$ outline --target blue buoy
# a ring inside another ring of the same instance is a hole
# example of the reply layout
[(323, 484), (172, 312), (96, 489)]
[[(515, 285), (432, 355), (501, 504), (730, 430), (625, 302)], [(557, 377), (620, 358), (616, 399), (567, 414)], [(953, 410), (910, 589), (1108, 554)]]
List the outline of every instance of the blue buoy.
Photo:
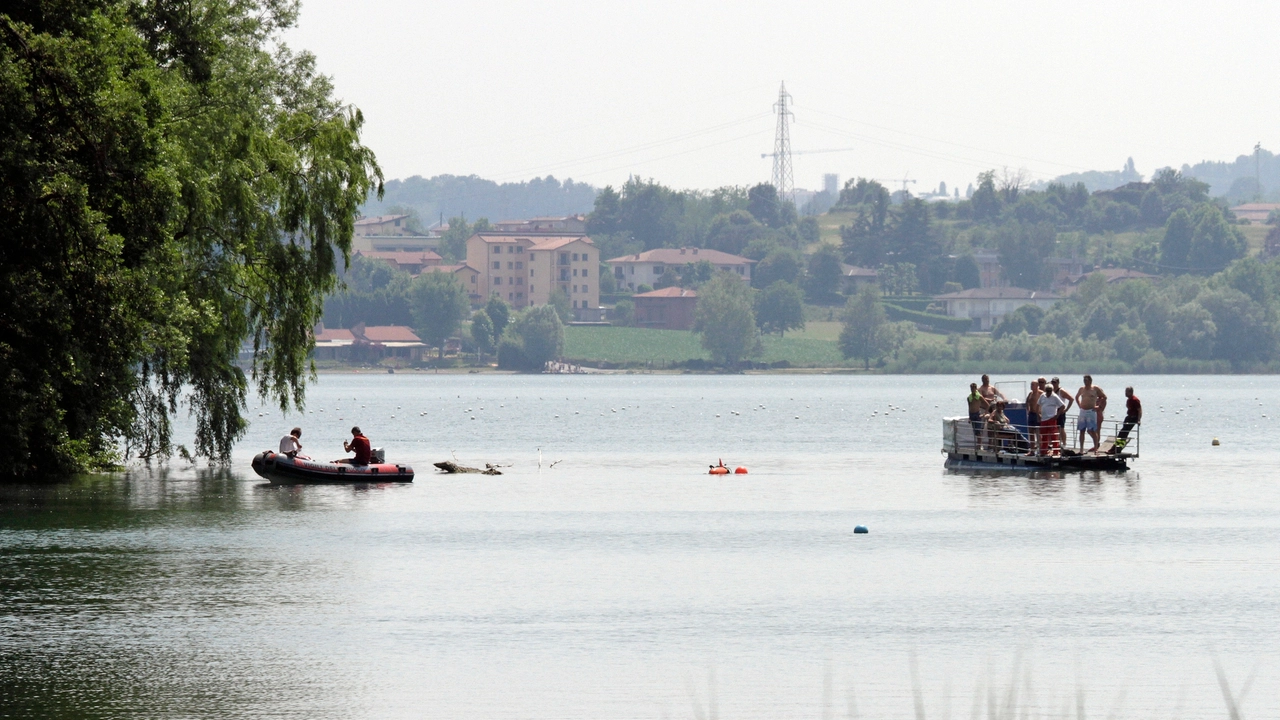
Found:
[(863, 525), (859, 525), (854, 528), (854, 534), (866, 534), (870, 532), (867, 527)]

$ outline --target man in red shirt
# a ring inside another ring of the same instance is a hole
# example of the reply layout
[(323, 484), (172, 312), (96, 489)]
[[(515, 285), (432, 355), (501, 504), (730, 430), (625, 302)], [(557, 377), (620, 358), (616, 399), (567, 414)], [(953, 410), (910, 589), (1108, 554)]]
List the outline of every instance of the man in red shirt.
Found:
[(1134, 393), (1133, 386), (1125, 387), (1126, 405), (1126, 416), (1117, 437), (1117, 441), (1113, 447), (1117, 453), (1127, 445), (1128, 435), (1134, 426), (1140, 424), (1143, 412), (1140, 399)]
[(356, 453), (354, 457), (341, 460), (339, 462), (360, 466), (369, 464), (371, 457), (371, 445), (369, 439), (363, 435), (359, 427), (357, 426), (351, 429), (353, 437), (350, 442), (343, 442), (344, 451)]

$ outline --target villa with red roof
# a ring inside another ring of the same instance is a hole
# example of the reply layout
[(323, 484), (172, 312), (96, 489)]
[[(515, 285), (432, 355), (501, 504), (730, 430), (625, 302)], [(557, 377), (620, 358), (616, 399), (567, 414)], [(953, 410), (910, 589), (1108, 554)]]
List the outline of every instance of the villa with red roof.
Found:
[(751, 279), (752, 268), (756, 261), (716, 250), (695, 248), (660, 248), (636, 254), (619, 257), (607, 261), (611, 267), (618, 287), (634, 291), (641, 285), (654, 285), (667, 271), (677, 271), (686, 264), (707, 261), (718, 271), (726, 271), (737, 275), (749, 283)]
[(350, 359), (356, 354), (374, 358), (401, 357), (415, 362), (420, 361), (427, 346), (408, 326), (366, 326), (361, 323), (349, 329), (329, 329), (319, 324), (314, 333), (315, 342), (314, 353), (315, 359)]

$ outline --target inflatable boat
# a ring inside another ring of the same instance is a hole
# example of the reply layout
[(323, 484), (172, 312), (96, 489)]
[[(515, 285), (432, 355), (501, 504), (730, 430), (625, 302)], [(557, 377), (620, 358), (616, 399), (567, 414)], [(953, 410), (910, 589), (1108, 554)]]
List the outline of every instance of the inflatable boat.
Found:
[(340, 483), (363, 482), (413, 482), (414, 470), (406, 465), (383, 462), (383, 456), (379, 448), (374, 454), (374, 462), (363, 466), (298, 458), (291, 458), (273, 451), (263, 451), (252, 459), (252, 468), (257, 474), (273, 483)]

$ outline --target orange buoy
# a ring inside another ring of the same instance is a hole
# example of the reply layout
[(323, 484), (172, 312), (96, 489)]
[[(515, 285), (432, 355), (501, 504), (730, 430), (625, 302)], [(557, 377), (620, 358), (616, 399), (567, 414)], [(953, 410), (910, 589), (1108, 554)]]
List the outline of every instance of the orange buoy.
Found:
[(729, 474), (729, 468), (721, 466), (712, 467), (709, 471), (709, 474), (714, 475), (725, 475)]
[(748, 470), (744, 467), (740, 466), (735, 469), (735, 474), (747, 474)]

